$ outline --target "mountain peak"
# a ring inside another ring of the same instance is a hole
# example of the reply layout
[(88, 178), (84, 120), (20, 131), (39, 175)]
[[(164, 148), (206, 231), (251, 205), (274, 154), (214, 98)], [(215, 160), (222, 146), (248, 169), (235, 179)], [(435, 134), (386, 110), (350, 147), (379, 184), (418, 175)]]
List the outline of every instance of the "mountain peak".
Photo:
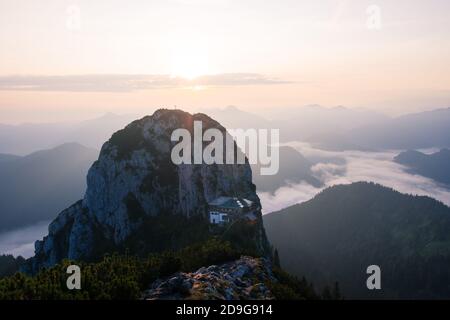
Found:
[(233, 105), (228, 105), (225, 109), (225, 111), (232, 112), (233, 112), (242, 111), (235, 106)]
[[(103, 146), (98, 159), (90, 168), (87, 178), (87, 189), (83, 200), (61, 212), (49, 227), (49, 235), (36, 243), (36, 255), (31, 261), (32, 271), (55, 264), (63, 258), (78, 259), (93, 259), (107, 251), (133, 247), (138, 252), (144, 254), (155, 250), (172, 249), (210, 235), (208, 213), (208, 203), (217, 197), (238, 195), (255, 203), (260, 207), (260, 202), (252, 182), (252, 172), (248, 163), (228, 165), (185, 164), (175, 165), (171, 159), (171, 151), (175, 143), (170, 140), (173, 130), (182, 128), (192, 130), (194, 121), (201, 121), (204, 129), (213, 128), (226, 131), (220, 124), (204, 114), (191, 114), (182, 110), (158, 109), (153, 115), (134, 121), (114, 134)], [(260, 209), (257, 213), (258, 221), (246, 241), (257, 251), (264, 252), (267, 247)], [(161, 232), (161, 228), (173, 231)], [(181, 238), (174, 242), (175, 237)]]

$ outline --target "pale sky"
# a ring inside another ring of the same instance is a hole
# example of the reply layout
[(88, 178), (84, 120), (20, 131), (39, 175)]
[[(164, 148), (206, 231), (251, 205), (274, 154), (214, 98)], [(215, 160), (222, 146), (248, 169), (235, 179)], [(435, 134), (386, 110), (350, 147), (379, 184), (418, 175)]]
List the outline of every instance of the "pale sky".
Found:
[(234, 105), (250, 111), (263, 111), (268, 108), (299, 107), (308, 104), (369, 108), (393, 115), (450, 106), (450, 0), (317, 0), (313, 1), (291, 0), (136, 0), (132, 1), (106, 0), (0, 0), (0, 123), (9, 123), (63, 120), (88, 117), (108, 111), (119, 113), (139, 113), (162, 106), (170, 107), (174, 105), (188, 109)]

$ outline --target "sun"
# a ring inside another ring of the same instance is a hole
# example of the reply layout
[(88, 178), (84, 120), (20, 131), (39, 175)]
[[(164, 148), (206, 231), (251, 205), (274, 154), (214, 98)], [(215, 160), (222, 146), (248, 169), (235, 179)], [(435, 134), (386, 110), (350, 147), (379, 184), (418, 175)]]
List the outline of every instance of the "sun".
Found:
[(174, 77), (180, 77), (189, 80), (193, 80), (198, 77), (209, 73), (208, 56), (205, 51), (194, 48), (180, 48), (173, 52), (171, 62), (171, 75)]

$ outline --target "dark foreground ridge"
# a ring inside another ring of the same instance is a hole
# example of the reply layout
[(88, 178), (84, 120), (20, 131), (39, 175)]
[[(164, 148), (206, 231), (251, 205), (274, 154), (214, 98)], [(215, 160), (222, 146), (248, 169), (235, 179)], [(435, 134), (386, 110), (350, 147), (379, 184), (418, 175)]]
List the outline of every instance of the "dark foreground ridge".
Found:
[[(309, 201), (264, 216), (265, 227), (270, 241), (278, 250), (281, 260), (281, 266), (293, 275), (305, 276), (317, 286), (338, 281), (345, 298), (400, 299), (450, 299), (450, 208), (440, 202), (428, 197), (403, 194), (392, 189), (373, 183), (360, 182), (347, 185), (340, 185), (328, 188)], [(366, 270), (369, 265), (378, 265), (381, 270), (381, 290), (368, 290), (366, 283), (368, 276)]]

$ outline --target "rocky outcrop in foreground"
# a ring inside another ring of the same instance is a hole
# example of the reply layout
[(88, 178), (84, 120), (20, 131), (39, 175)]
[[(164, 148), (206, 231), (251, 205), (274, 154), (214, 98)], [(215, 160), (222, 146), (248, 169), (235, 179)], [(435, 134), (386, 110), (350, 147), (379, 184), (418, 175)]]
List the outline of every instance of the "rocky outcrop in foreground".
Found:
[(207, 267), (203, 267), (192, 273), (177, 273), (168, 279), (155, 281), (151, 286), (151, 288), (144, 293), (143, 299), (150, 300), (164, 300), (181, 299), (210, 300), (214, 299), (221, 300), (262, 300), (275, 299), (265, 283), (269, 282), (276, 281), (272, 273), (270, 262), (264, 258), (254, 258), (243, 256), (238, 260), (218, 266), (214, 265)]

